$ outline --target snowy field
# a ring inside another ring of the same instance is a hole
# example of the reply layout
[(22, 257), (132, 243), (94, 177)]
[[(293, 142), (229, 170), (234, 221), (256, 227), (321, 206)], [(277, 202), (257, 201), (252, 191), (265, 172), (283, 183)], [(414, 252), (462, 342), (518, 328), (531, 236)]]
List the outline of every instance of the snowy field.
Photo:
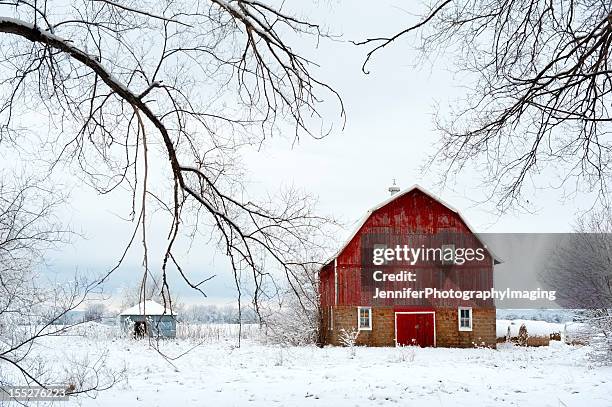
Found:
[(106, 328), (97, 330), (101, 335), (48, 337), (37, 348), (48, 355), (50, 365), (58, 367), (67, 360), (77, 360), (84, 357), (93, 360), (102, 355), (107, 355), (107, 365), (115, 369), (125, 369), (125, 379), (110, 390), (100, 393), (96, 399), (84, 398), (59, 405), (114, 406), (308, 406), (570, 406), (608, 407), (612, 405), (612, 368), (591, 367), (586, 358), (589, 347), (576, 347), (554, 342), (551, 347), (523, 348), (502, 344), (498, 350), (485, 349), (357, 348), (355, 357), (351, 357), (349, 348), (283, 347), (261, 344), (252, 339), (243, 341), (242, 347), (236, 349), (234, 340), (209, 340), (194, 348), (198, 342), (186, 339), (164, 341), (160, 348), (167, 356), (174, 357), (190, 351), (176, 360), (168, 361), (162, 357), (144, 341), (137, 341), (104, 335)]
[(517, 337), (521, 325), (524, 323), (528, 331), (529, 335), (542, 336), (548, 336), (554, 333), (560, 333), (565, 334), (567, 330), (571, 333), (575, 332), (581, 324), (575, 323), (551, 323), (543, 321), (523, 320), (502, 320), (498, 319), (496, 325), (496, 337), (505, 337), (508, 332), (508, 328), (510, 328), (510, 337)]

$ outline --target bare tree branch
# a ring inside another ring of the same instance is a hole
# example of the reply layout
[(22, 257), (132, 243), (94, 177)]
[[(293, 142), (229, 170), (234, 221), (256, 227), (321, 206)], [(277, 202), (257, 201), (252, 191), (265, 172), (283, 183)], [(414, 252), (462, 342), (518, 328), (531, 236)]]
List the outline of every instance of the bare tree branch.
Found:
[(479, 175), (488, 192), (487, 199), (495, 202), (500, 213), (514, 207), (532, 208), (525, 196), (525, 188), (550, 187), (595, 195), (595, 202), (608, 206), (611, 181), (610, 105), (612, 85), (612, 78), (608, 60), (612, 38), (612, 7), (609, 3), (587, 0), (523, 1), (489, 0), (431, 2), (419, 22), (388, 38), (374, 38), (356, 43), (363, 46), (376, 45), (366, 56), (366, 64), (374, 53), (401, 37), (412, 38), (422, 56), (453, 55), (456, 69), (469, 83), (466, 95), (436, 115), (436, 128), (442, 136), (437, 150), (428, 163), (427, 168), (439, 166), (442, 170), (442, 181), (472, 171)]
[(294, 16), (280, 8), (252, 0), (214, 1), (196, 3), (172, 0), (151, 2), (96, 0), (73, 3), (73, 8), (55, 8), (52, 0), (32, 3), (19, 1), (0, 7), (0, 42), (0, 142), (17, 143), (34, 114), (48, 123), (48, 134), (38, 135), (40, 150), (52, 170), (61, 165), (74, 164), (90, 186), (103, 195), (125, 187), (132, 193), (129, 219), (134, 223), (133, 232), (117, 265), (101, 280), (105, 281), (120, 266), (139, 235), (144, 251), (142, 293), (147, 296), (146, 285), (156, 270), (150, 270), (147, 219), (154, 207), (166, 213), (169, 220), (166, 249), (161, 255), (160, 291), (165, 305), (173, 306), (167, 273), (174, 270), (187, 285), (204, 294), (204, 281), (195, 282), (180, 264), (175, 248), (188, 229), (190, 238), (204, 234), (227, 255), (240, 297), (246, 285), (255, 309), (283, 283), (300, 293), (298, 268), (304, 265), (303, 253), (319, 248), (314, 236), (322, 234), (331, 220), (315, 214), (313, 198), (293, 188), (257, 201), (248, 194), (239, 164), (242, 150), (260, 147), (269, 137), (288, 134), (294, 143), (302, 136), (321, 138), (333, 129), (318, 113), (325, 95), (333, 97), (341, 122), (345, 116), (342, 102), (333, 89), (310, 74), (314, 64), (288, 45), (297, 37), (326, 38), (318, 25)]

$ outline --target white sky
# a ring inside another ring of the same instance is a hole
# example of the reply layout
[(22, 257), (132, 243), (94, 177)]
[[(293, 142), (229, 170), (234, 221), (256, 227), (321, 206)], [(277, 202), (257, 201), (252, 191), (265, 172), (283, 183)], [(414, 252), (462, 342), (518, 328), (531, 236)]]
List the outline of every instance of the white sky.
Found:
[[(509, 214), (498, 218), (490, 212), (492, 205), (476, 205), (475, 201), (483, 196), (478, 180), (466, 174), (444, 190), (435, 188), (437, 179), (434, 174), (421, 172), (419, 168), (433, 149), (437, 136), (433, 129), (431, 113), (436, 102), (446, 106), (463, 93), (460, 87), (464, 82), (455, 79), (447, 69), (453, 59), (443, 58), (421, 69), (411, 67), (414, 56), (404, 42), (399, 42), (376, 55), (369, 67), (372, 73), (365, 76), (360, 70), (367, 48), (358, 48), (345, 41), (324, 42), (309, 56), (322, 66), (317, 71), (319, 77), (339, 91), (346, 105), (347, 119), (345, 131), (337, 131), (324, 140), (303, 139), (293, 147), (290, 139), (273, 139), (260, 151), (250, 151), (244, 158), (253, 191), (276, 190), (283, 185), (294, 184), (318, 196), (320, 212), (333, 215), (346, 222), (348, 230), (371, 207), (388, 197), (387, 189), (394, 178), (402, 189), (416, 183), (437, 194), (460, 211), (478, 232), (568, 232), (577, 209), (584, 209), (587, 202), (578, 200), (561, 200), (561, 192), (551, 189), (541, 190), (530, 198), (540, 210), (533, 214)], [(116, 215), (125, 214), (128, 203), (119, 195), (100, 198), (87, 188), (78, 188), (72, 194), (71, 207), (63, 216), (88, 237), (83, 240), (76, 240), (72, 246), (51, 256), (48, 270), (64, 276), (75, 271), (101, 273), (115, 264), (130, 233), (131, 226)], [(348, 40), (392, 33), (414, 19), (396, 6), (400, 1), (378, 1), (373, 8), (371, 1), (346, 1), (316, 2), (309, 18), (327, 25)], [(197, 241), (185, 257), (184, 266), (193, 276), (221, 275), (206, 286), (211, 299), (203, 300), (176, 280), (175, 289), (185, 301), (228, 302), (233, 298), (233, 285), (221, 255), (206, 242)], [(123, 285), (134, 285), (140, 278), (140, 256), (136, 250), (107, 286), (110, 292)], [(164, 229), (153, 221), (152, 229), (159, 228), (159, 237), (153, 239), (153, 249), (162, 247), (165, 236)], [(299, 2), (287, 1), (287, 9)]]

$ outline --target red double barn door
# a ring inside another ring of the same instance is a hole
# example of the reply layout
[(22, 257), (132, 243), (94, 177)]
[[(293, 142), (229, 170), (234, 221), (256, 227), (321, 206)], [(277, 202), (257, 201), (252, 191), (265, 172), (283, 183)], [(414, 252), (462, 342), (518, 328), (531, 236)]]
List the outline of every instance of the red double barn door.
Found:
[(435, 346), (435, 314), (432, 312), (395, 312), (396, 324), (396, 342), (397, 346), (416, 345), (423, 347)]

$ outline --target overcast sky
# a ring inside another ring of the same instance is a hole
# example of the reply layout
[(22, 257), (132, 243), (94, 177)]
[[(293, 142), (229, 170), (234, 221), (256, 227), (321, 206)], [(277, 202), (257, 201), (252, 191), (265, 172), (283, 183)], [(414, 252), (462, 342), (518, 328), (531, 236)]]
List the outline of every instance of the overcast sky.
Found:
[[(458, 209), (478, 232), (569, 232), (575, 213), (587, 205), (580, 197), (562, 200), (561, 191), (549, 189), (541, 190), (529, 197), (538, 209), (535, 213), (513, 213), (498, 217), (491, 211), (492, 204), (476, 204), (485, 194), (476, 178), (468, 173), (442, 190), (436, 187), (438, 179), (434, 173), (421, 173), (420, 168), (433, 150), (437, 135), (433, 130), (432, 115), (436, 104), (447, 105), (463, 94), (461, 87), (466, 81), (451, 74), (452, 56), (442, 57), (430, 65), (414, 69), (415, 54), (401, 41), (376, 55), (369, 67), (371, 73), (365, 76), (360, 70), (366, 51), (347, 42), (375, 35), (389, 34), (403, 27), (414, 18), (397, 6), (406, 2), (378, 1), (372, 8), (372, 1), (350, 1), (315, 2), (308, 11), (310, 19), (323, 24), (343, 36), (341, 41), (322, 41), (316, 51), (311, 50), (309, 41), (304, 45), (307, 53), (321, 66), (316, 71), (320, 78), (338, 90), (345, 103), (347, 118), (344, 130), (338, 128), (324, 140), (302, 139), (294, 146), (290, 137), (273, 139), (260, 150), (249, 152), (243, 157), (252, 191), (278, 190), (280, 186), (294, 184), (319, 197), (319, 208), (322, 213), (333, 215), (347, 223), (346, 237), (352, 225), (371, 207), (389, 196), (387, 189), (394, 178), (402, 189), (417, 183), (430, 190)], [(75, 188), (72, 193), (71, 206), (61, 215), (86, 236), (60, 252), (53, 253), (45, 272), (63, 278), (77, 270), (87, 273), (102, 273), (115, 264), (129, 236), (131, 225), (120, 218), (126, 214), (125, 196), (99, 197), (88, 188)], [(175, 279), (175, 289), (186, 302), (227, 303), (234, 298), (233, 284), (223, 258), (207, 241), (195, 241), (189, 252), (185, 249), (184, 266), (195, 278), (218, 274), (206, 287), (210, 299), (203, 299)], [(113, 293), (122, 286), (136, 284), (140, 278), (140, 254), (136, 249), (106, 288)], [(160, 230), (152, 245), (160, 249), (165, 241), (164, 225), (153, 225)], [(287, 11), (293, 5), (302, 3), (287, 0)]]

